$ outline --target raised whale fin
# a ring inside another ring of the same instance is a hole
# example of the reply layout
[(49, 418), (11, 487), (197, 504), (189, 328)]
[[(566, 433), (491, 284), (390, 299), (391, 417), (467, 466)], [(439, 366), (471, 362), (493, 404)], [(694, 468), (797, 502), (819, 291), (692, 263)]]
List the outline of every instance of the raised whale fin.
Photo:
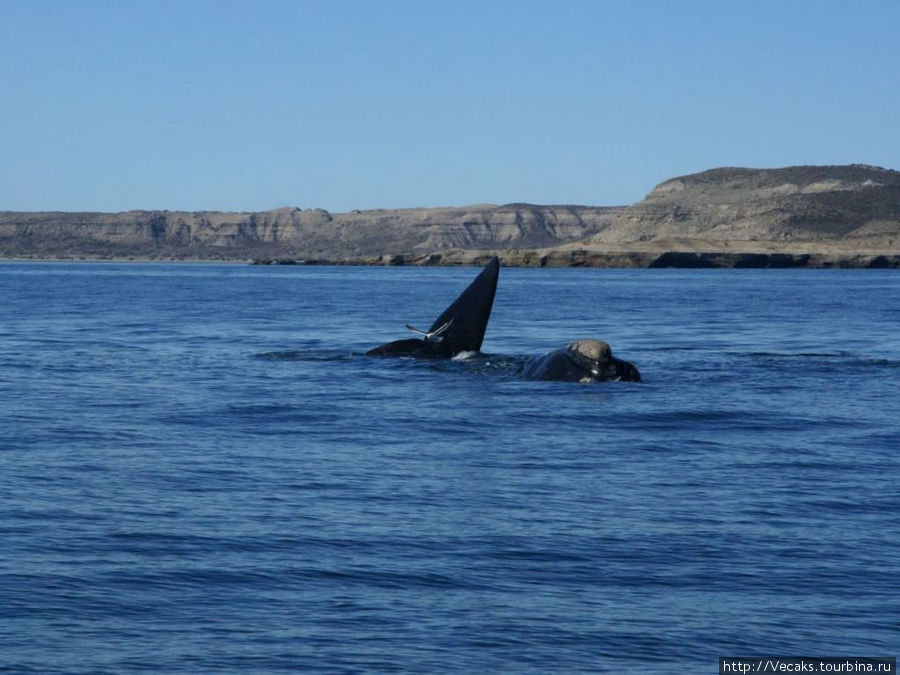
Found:
[(429, 329), (429, 333), (440, 332), (441, 336), (440, 349), (450, 357), (465, 351), (476, 352), (480, 351), (494, 301), (499, 274), (499, 259), (495, 256), (490, 260), (482, 271), (458, 297), (442, 312)]
[(407, 324), (407, 328), (423, 336), (424, 340), (406, 339), (379, 346), (366, 353), (372, 355), (404, 355), (428, 358), (450, 358), (462, 352), (476, 352), (480, 350), (494, 301), (499, 274), (499, 260), (495, 255), (471, 283), (435, 321), (428, 331), (421, 331)]

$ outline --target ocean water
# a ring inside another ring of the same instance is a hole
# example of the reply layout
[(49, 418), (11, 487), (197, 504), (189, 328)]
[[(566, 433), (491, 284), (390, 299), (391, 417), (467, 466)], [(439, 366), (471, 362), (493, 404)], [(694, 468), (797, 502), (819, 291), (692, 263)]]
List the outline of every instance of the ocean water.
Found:
[[(426, 327), (478, 272), (471, 268), (258, 267), (230, 265), (5, 263), (0, 275), (0, 671), (19, 673), (370, 673), (716, 672), (719, 655), (897, 656), (900, 638), (900, 276), (893, 270), (661, 270), (503, 269), (482, 357), (448, 362), (366, 358), (365, 349), (405, 335), (404, 322)], [(636, 362), (646, 381), (589, 385), (522, 381), (516, 373), (523, 360), (583, 336), (607, 340), (617, 356)]]

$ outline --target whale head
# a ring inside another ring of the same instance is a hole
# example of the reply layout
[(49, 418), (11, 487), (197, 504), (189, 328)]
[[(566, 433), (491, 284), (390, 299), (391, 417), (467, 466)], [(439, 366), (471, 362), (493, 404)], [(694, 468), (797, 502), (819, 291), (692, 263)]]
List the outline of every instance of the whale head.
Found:
[(533, 360), (524, 367), (524, 375), (529, 379), (548, 380), (575, 381), (583, 383), (609, 381), (631, 381), (636, 382), (641, 380), (639, 370), (631, 363), (614, 357), (607, 342), (586, 338), (574, 341), (565, 347)]

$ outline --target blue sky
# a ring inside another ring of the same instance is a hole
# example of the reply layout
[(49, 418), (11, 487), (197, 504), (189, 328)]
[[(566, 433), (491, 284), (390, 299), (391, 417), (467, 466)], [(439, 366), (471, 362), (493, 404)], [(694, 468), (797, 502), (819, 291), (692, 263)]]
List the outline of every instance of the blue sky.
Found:
[(607, 205), (633, 203), (666, 178), (719, 166), (868, 163), (900, 170), (900, 3), (896, 0), (617, 1), (317, 0), (270, 1), (0, 0), (0, 210), (260, 210), (291, 205), (342, 211), (358, 208), (458, 205), (518, 201)]

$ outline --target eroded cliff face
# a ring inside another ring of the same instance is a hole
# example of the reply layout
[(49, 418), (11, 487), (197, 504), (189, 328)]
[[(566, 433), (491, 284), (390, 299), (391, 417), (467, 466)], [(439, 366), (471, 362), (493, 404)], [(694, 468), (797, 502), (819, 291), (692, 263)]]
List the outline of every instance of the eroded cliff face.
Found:
[(844, 166), (806, 166), (764, 170), (735, 168), (720, 168), (669, 180), (659, 185), (642, 201), (624, 210), (613, 225), (591, 238), (591, 244), (662, 241), (683, 239), (711, 242), (821, 242), (845, 239), (881, 239), (883, 244), (900, 241), (900, 172), (864, 165)]
[(462, 208), (380, 210), (333, 214), (323, 210), (291, 208), (255, 213), (136, 211), (114, 214), (90, 213), (0, 213), (0, 256), (89, 256), (238, 259), (263, 256), (342, 259), (389, 255), (414, 255), (457, 248), (470, 249), (501, 248), (516, 246), (544, 247), (581, 240), (609, 226), (620, 209), (597, 207), (516, 205), (499, 206), (485, 205)]
[(355, 255), (378, 253), (427, 253), (455, 249), (487, 249), (517, 246), (542, 247), (583, 240), (609, 226), (620, 209), (615, 208), (515, 204), (503, 206), (482, 205), (464, 208), (412, 209), (342, 214), (338, 217), (341, 227), (341, 238), (345, 250)]
[(428, 260), (463, 260), (469, 251), (481, 255), (505, 252), (509, 260), (581, 263), (572, 250), (587, 250), (591, 260), (639, 260), (663, 252), (789, 253), (793, 254), (828, 253), (826, 247), (841, 247), (840, 254), (900, 254), (900, 172), (862, 165), (767, 169), (720, 168), (672, 179), (657, 186), (644, 200), (630, 207), (546, 206), (528, 204), (486, 205), (452, 208), (390, 209), (333, 214), (320, 209), (287, 208), (255, 213), (136, 211), (120, 213), (30, 213), (0, 212), (0, 257), (67, 258), (120, 258), (244, 260), (252, 258), (343, 261)]
[(272, 249), (307, 238), (313, 241), (329, 239), (331, 215), (322, 210), (281, 209), (260, 213), (133, 211), (113, 214), (97, 213), (26, 213), (0, 212), (0, 254), (8, 256), (25, 255), (72, 256), (241, 258), (245, 250)]

